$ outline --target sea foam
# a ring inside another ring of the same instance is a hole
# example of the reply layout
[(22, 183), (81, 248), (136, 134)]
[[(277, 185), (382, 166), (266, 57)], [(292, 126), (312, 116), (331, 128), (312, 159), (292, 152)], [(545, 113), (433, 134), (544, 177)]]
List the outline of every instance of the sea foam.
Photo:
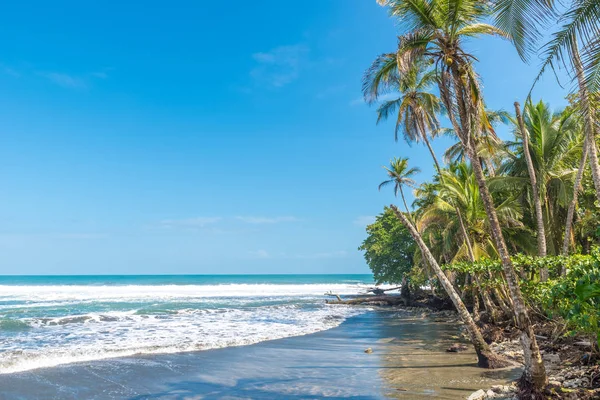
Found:
[(363, 291), (367, 285), (337, 283), (333, 284), (240, 284), (204, 285), (0, 285), (0, 373), (11, 373), (71, 363), (142, 354), (176, 353), (252, 344), (264, 341), (313, 333), (338, 326), (347, 318), (362, 312), (352, 308), (325, 305), (323, 293), (330, 291), (340, 294), (352, 294)]

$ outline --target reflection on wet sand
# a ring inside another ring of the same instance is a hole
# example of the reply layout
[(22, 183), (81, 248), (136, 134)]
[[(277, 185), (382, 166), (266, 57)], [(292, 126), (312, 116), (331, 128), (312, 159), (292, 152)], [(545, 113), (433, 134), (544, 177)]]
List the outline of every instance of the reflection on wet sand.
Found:
[[(168, 399), (186, 400), (193, 399), (353, 399), (372, 400), (388, 398), (409, 399), (465, 399), (469, 392), (496, 384), (505, 384), (511, 373), (494, 371), (490, 373), (475, 367), (475, 356), (472, 351), (461, 353), (446, 353), (445, 349), (457, 340), (451, 337), (459, 334), (459, 327), (454, 323), (443, 323), (408, 316), (404, 313), (388, 311), (370, 311), (349, 319), (337, 328), (308, 335), (263, 342), (254, 345), (186, 353), (136, 356), (69, 364), (11, 374), (0, 374), (0, 399), (127, 399), (131, 400)], [(365, 353), (366, 348), (371, 348), (373, 353)]]
[(384, 394), (390, 398), (407, 399), (464, 399), (471, 393), (479, 389), (488, 388), (493, 385), (504, 384), (509, 380), (516, 378), (521, 373), (517, 367), (496, 371), (483, 370), (476, 366), (476, 354), (470, 345), (468, 350), (460, 353), (449, 353), (444, 350), (456, 342), (457, 328), (455, 323), (435, 322), (426, 318), (409, 318), (396, 318), (381, 326), (385, 338), (378, 342), (381, 355), (381, 363), (380, 374), (387, 386)]

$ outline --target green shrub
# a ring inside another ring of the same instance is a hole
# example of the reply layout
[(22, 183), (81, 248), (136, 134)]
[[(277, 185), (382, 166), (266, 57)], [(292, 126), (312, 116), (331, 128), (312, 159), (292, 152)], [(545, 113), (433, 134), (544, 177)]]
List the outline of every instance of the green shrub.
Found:
[[(550, 318), (562, 318), (566, 323), (570, 333), (592, 336), (597, 341), (600, 349), (600, 249), (595, 248), (590, 255), (585, 255), (534, 257), (519, 254), (511, 258), (515, 269), (521, 278), (520, 285), (526, 301), (530, 307)], [(455, 263), (443, 266), (444, 270), (451, 271), (457, 274), (456, 282), (459, 286), (464, 280), (464, 274), (478, 274), (482, 287), (496, 287), (502, 284), (502, 267), (500, 261), (484, 259), (474, 263), (466, 262)], [(543, 283), (538, 280), (539, 272), (543, 267), (549, 270), (550, 279)], [(566, 274), (560, 275), (564, 267)]]

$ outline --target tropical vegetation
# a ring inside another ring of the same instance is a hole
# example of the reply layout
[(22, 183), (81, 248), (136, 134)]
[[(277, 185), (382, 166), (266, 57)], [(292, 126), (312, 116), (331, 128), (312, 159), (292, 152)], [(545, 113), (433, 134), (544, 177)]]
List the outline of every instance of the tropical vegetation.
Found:
[[(521, 333), (526, 366), (520, 384), (535, 398), (548, 383), (531, 316), (541, 314), (564, 321), (564, 333), (573, 332), (593, 336), (600, 346), (600, 274), (600, 214), (600, 166), (598, 162), (598, 97), (600, 78), (600, 4), (596, 1), (577, 0), (558, 8), (554, 3), (523, 0), (499, 0), (485, 3), (478, 0), (377, 0), (400, 25), (397, 48), (376, 58), (363, 77), (363, 92), (366, 102), (377, 105), (377, 123), (394, 117), (394, 138), (403, 137), (408, 143), (422, 143), (428, 148), (436, 172), (429, 182), (415, 183), (419, 169), (406, 158), (394, 158), (386, 169), (387, 179), (380, 184), (379, 189), (391, 184), (402, 200), (402, 211), (392, 204), (367, 229), (368, 237), (360, 247), (379, 282), (409, 281), (416, 286), (428, 285), (446, 294), (457, 309), (478, 354), (479, 365), (490, 368), (505, 365), (481, 339), (479, 301), (483, 302), (484, 312), (492, 322), (508, 318)], [(535, 54), (544, 55), (540, 76), (550, 67), (566, 66), (573, 77), (575, 91), (568, 93), (569, 107), (555, 111), (545, 101), (528, 98), (514, 104), (514, 113), (488, 109), (477, 69), (477, 59), (467, 43), (484, 35), (511, 41), (525, 62)], [(441, 134), (452, 136), (457, 142), (445, 151), (442, 164), (431, 143)], [(513, 137), (501, 139), (496, 132), (498, 124), (508, 124)], [(412, 189), (415, 200), (409, 208), (405, 192)], [(540, 43), (548, 36), (547, 29), (552, 29), (549, 43)]]

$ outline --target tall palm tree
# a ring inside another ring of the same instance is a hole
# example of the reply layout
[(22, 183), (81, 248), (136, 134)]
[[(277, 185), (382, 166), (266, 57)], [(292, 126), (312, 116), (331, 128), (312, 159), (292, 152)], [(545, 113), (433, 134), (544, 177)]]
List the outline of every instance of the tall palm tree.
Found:
[(386, 171), (389, 178), (388, 180), (382, 182), (379, 186), (379, 191), (383, 187), (393, 184), (394, 186), (394, 193), (396, 197), (400, 193), (404, 205), (407, 213), (410, 213), (405, 197), (403, 189), (404, 185), (415, 189), (416, 185), (414, 180), (412, 177), (420, 172), (419, 167), (413, 167), (409, 168), (407, 158), (398, 158), (394, 157), (390, 162), (390, 167), (383, 167)]
[[(586, 132), (588, 150), (591, 170), (597, 198), (600, 202), (600, 167), (596, 143), (597, 129), (590, 97), (600, 86), (600, 39), (598, 34), (600, 30), (600, 2), (593, 0), (573, 0), (556, 8), (555, 1), (525, 0), (496, 0), (495, 9), (497, 25), (509, 33), (521, 58), (527, 61), (542, 48), (544, 60), (536, 81), (542, 76), (546, 69), (571, 64), (573, 74), (575, 78), (585, 120), (584, 128)], [(549, 28), (553, 28), (551, 40), (540, 47), (540, 42)], [(579, 50), (580, 44), (583, 49), (583, 58)]]
[[(428, 137), (443, 131), (436, 116), (441, 110), (440, 99), (427, 90), (438, 80), (435, 71), (429, 68), (429, 64), (419, 63), (410, 66), (408, 70), (401, 73), (395, 52), (379, 55), (363, 76), (363, 93), (367, 102), (371, 104), (377, 101), (384, 92), (396, 91), (400, 94), (396, 99), (383, 101), (377, 110), (378, 116), (377, 123), (386, 119), (397, 110), (397, 114), (395, 130), (395, 138), (397, 142), (399, 130), (403, 130), (404, 138), (407, 143), (418, 142), (424, 142), (432, 156), (438, 175), (441, 171), (441, 167)], [(459, 209), (455, 207), (462, 230), (461, 231), (472, 261), (475, 261), (471, 243), (466, 231), (462, 217)], [(490, 119), (485, 121), (485, 132), (494, 134), (492, 126), (494, 115)]]
[(476, 0), (377, 0), (381, 5), (388, 6), (391, 14), (399, 20), (405, 31), (399, 38), (397, 53), (401, 72), (406, 71), (413, 65), (420, 62), (429, 62), (434, 65), (438, 75), (438, 85), (441, 99), (453, 128), (463, 146), (472, 165), (489, 221), (492, 235), (499, 254), (513, 303), (517, 325), (520, 330), (525, 357), (525, 368), (522, 383), (540, 392), (547, 382), (547, 377), (531, 321), (519, 285), (517, 276), (511, 261), (491, 195), (489, 191), (476, 149), (476, 138), (480, 136), (483, 102), (478, 77), (473, 67), (475, 57), (463, 48), (464, 39), (486, 35), (509, 37), (504, 31), (484, 22), (491, 12), (489, 3)]
[[(574, 183), (572, 199), (569, 205), (565, 227), (565, 232), (563, 238), (563, 242), (562, 255), (568, 255), (569, 251), (569, 246), (572, 239), (573, 222), (575, 214), (575, 210), (578, 202), (579, 194), (582, 188), (582, 182), (583, 176), (587, 163), (587, 159), (589, 147), (587, 143), (588, 137), (589, 136), (585, 135), (582, 153)], [(579, 111), (580, 103), (575, 98), (571, 97), (573, 101), (575, 110)], [(566, 273), (566, 269), (563, 268), (561, 273)], [(597, 110), (597, 103), (593, 107)]]
[[(514, 104), (517, 122), (522, 140), (522, 145), (527, 167), (527, 169), (530, 180), (536, 218), (537, 237), (538, 247), (538, 256), (545, 257), (547, 252), (546, 237), (541, 202), (537, 180), (537, 178), (530, 152), (529, 141), (528, 139), (529, 133), (525, 127), (522, 116), (519, 103), (515, 102)], [(540, 279), (545, 282), (548, 278), (548, 268), (543, 268), (540, 273)]]
[[(583, 136), (575, 114), (570, 109), (560, 113), (553, 113), (547, 104), (540, 101), (536, 104), (529, 102), (524, 107), (523, 126), (515, 129), (516, 141), (506, 143), (510, 156), (499, 170), (503, 176), (491, 183), (492, 188), (497, 189), (503, 186), (521, 191), (523, 202), (532, 205), (526, 209), (535, 209), (535, 203), (538, 198), (542, 215), (542, 220), (549, 253), (557, 256), (560, 252), (568, 207), (573, 193), (573, 181), (581, 155)], [(530, 174), (527, 157), (529, 156), (539, 192), (535, 194), (529, 181)], [(525, 152), (525, 140), (521, 140), (523, 130), (529, 134), (528, 153)], [(537, 211), (531, 214), (537, 219)]]

